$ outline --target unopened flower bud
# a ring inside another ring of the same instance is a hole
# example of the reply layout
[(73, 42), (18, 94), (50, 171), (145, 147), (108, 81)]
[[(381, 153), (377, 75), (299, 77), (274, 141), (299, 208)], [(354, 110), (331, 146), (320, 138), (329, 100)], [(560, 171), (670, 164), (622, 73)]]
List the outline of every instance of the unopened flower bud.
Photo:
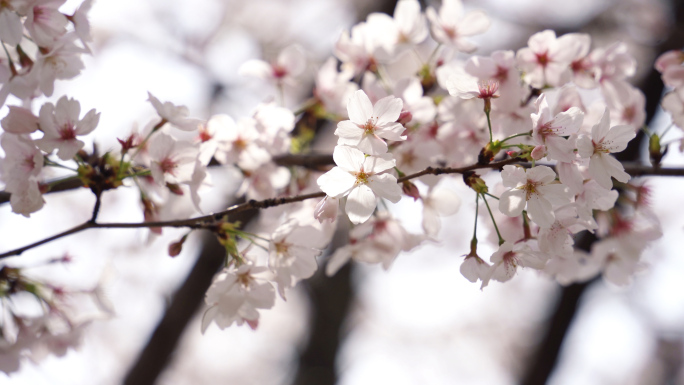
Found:
[(546, 156), (546, 146), (542, 145), (537, 145), (539, 146), (534, 147), (530, 154), (533, 160), (539, 160)]
[(182, 189), (179, 184), (172, 183), (168, 183), (167, 181), (166, 186), (170, 192), (176, 195), (182, 196), (183, 194), (184, 196), (184, 192)]
[(463, 179), (465, 184), (478, 193), (482, 194), (488, 192), (488, 188), (484, 180), (478, 175), (472, 171), (468, 171), (463, 173)]
[(183, 243), (184, 243), (187, 238), (188, 234), (186, 234), (179, 240), (170, 244), (168, 250), (169, 256), (174, 257), (178, 256), (182, 250)]
[(339, 201), (337, 198), (326, 196), (316, 206), (314, 212), (314, 216), (321, 224), (324, 220), (329, 219), (331, 223), (337, 218), (339, 206)]
[(416, 185), (412, 183), (409, 181), (404, 181), (402, 184), (402, 192), (406, 195), (413, 198), (415, 202), (416, 201), (421, 198), (420, 193)]
[(667, 146), (663, 152), (662, 149), (659, 136), (656, 134), (652, 134), (649, 138), (649, 155), (652, 163), (654, 167), (659, 166), (663, 156), (667, 153)]
[(412, 120), (412, 115), (410, 111), (402, 111), (400, 114), (400, 115), (397, 122), (405, 126)]

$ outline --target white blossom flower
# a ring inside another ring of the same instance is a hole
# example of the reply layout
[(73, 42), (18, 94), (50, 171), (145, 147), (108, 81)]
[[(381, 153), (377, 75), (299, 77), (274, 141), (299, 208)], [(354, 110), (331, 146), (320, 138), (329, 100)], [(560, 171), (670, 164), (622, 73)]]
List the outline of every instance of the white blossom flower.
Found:
[(275, 304), (275, 292), (273, 286), (260, 276), (268, 269), (264, 267), (258, 267), (248, 264), (244, 264), (237, 268), (233, 267), (224, 268), (215, 278), (206, 294), (205, 301), (209, 307), (202, 318), (202, 333), (206, 330), (212, 321), (216, 323), (219, 328), (224, 329), (235, 323), (239, 326), (246, 322), (253, 330), (258, 326), (259, 314), (258, 309), (269, 309)]
[(377, 197), (387, 199), (396, 204), (401, 198), (402, 191), (393, 175), (381, 173), (395, 166), (395, 160), (390, 159), (389, 155), (383, 157), (367, 156), (357, 149), (345, 146), (336, 146), (333, 153), (333, 158), (337, 166), (318, 178), (317, 182), (322, 191), (332, 197), (338, 197), (348, 196), (345, 209), (350, 221), (356, 224), (364, 222), (371, 216), (377, 205)]
[(311, 226), (301, 226), (297, 220), (288, 220), (276, 229), (272, 235), (269, 245), (269, 267), (276, 275), (275, 281), (278, 287), (278, 291), (282, 298), (285, 299), (285, 290), (294, 287), (300, 280), (310, 278), (317, 269), (316, 257), (322, 254), (321, 248), (325, 246), (321, 241), (323, 235), (319, 230)]
[(39, 115), (40, 128), (45, 135), (40, 139), (36, 140), (36, 145), (42, 150), (49, 153), (56, 149), (58, 157), (63, 160), (68, 160), (73, 158), (76, 154), (86, 143), (76, 139), (77, 136), (86, 135), (93, 131), (96, 127), (99, 121), (100, 114), (93, 109), (87, 112), (85, 116), (79, 120), (80, 110), (80, 102), (63, 96), (58, 101), (56, 106), (51, 103), (47, 103), (42, 106)]
[(60, 37), (66, 33), (67, 19), (58, 9), (66, 0), (33, 0), (31, 6), (29, 7), (25, 26), (31, 36), (39, 47), (51, 47), (57, 40)]
[(631, 126), (623, 125), (610, 127), (610, 121), (609, 110), (606, 109), (599, 123), (592, 127), (591, 137), (585, 135), (580, 137), (577, 142), (578, 152), (581, 157), (590, 159), (588, 171), (591, 176), (603, 187), (607, 189), (612, 189), (612, 184), (611, 177), (621, 182), (626, 183), (631, 177), (626, 173), (622, 164), (609, 154), (623, 151), (627, 146), (628, 142), (636, 136), (634, 130)]
[(574, 141), (572, 137), (567, 139), (565, 137), (577, 133), (582, 124), (583, 114), (579, 108), (573, 107), (552, 117), (545, 94), (542, 94), (536, 102), (537, 112), (531, 115), (533, 123), (533, 133), (532, 137), (537, 145), (543, 146), (548, 158), (568, 163), (573, 161), (575, 157), (574, 151), (575, 145)]
[(536, 247), (533, 241), (518, 242), (516, 243), (506, 241), (499, 248), (490, 258), (492, 265), (490, 268), (489, 275), (483, 279), (481, 288), (488, 286), (490, 280), (493, 279), (500, 282), (505, 282), (511, 279), (516, 273), (518, 266), (529, 267), (540, 270), (543, 269), (547, 259)]
[(452, 46), (464, 53), (470, 53), (476, 50), (477, 46), (473, 43), (465, 38), (471, 36), (483, 33), (490, 27), (490, 20), (483, 11), (475, 11), (468, 14), (462, 18), (463, 6), (461, 0), (443, 0), (439, 13), (432, 7), (428, 7), (426, 11), (426, 15), (431, 24), (431, 29), (434, 39), (440, 43)]
[(572, 73), (570, 69), (571, 61), (578, 56), (578, 52), (584, 50), (587, 35), (575, 33), (566, 34), (557, 39), (555, 32), (551, 30), (546, 30), (530, 36), (527, 47), (520, 49), (517, 54), (518, 67), (525, 73), (524, 80), (535, 88), (542, 88), (546, 85), (559, 87), (571, 80)]
[(501, 174), (504, 186), (511, 189), (501, 194), (499, 202), (499, 210), (509, 216), (519, 216), (526, 205), (530, 219), (543, 228), (552, 226), (554, 219), (553, 206), (570, 203), (570, 197), (567, 187), (561, 184), (555, 183), (556, 174), (551, 168), (544, 166), (538, 166), (527, 170), (516, 166), (506, 165)]
[(177, 106), (170, 102), (161, 102), (154, 96), (148, 92), (148, 99), (155, 109), (157, 113), (163, 120), (184, 131), (196, 131), (202, 122), (201, 119), (189, 118), (187, 116), (189, 112), (186, 106)]
[(401, 135), (405, 129), (397, 120), (400, 116), (403, 104), (401, 99), (390, 96), (380, 99), (374, 106), (363, 90), (357, 90), (346, 105), (350, 120), (343, 121), (338, 124), (335, 135), (339, 136), (338, 145), (354, 146), (366, 153), (372, 155), (383, 154), (387, 152), (387, 144), (382, 138), (395, 141), (403, 141), (407, 137)]
[(197, 146), (185, 141), (179, 141), (169, 135), (162, 132), (158, 132), (149, 140), (148, 149), (150, 157), (150, 169), (155, 182), (162, 186), (168, 183), (177, 184), (192, 181), (192, 176), (195, 169), (195, 163), (199, 154)]
[(302, 75), (306, 67), (306, 58), (304, 50), (298, 45), (290, 45), (282, 50), (275, 61), (270, 63), (262, 60), (253, 59), (246, 62), (238, 69), (239, 75), (255, 77), (264, 80), (271, 81), (277, 84), (286, 84), (290, 86), (297, 85), (297, 78)]

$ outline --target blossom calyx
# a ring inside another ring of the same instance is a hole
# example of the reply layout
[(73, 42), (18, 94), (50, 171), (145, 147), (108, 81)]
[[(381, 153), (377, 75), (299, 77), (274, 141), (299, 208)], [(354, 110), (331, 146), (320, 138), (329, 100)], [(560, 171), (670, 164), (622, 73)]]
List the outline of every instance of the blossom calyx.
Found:
[(483, 194), (488, 192), (488, 187), (483, 179), (477, 174), (473, 171), (467, 171), (463, 173), (463, 179), (465, 184), (479, 194)]

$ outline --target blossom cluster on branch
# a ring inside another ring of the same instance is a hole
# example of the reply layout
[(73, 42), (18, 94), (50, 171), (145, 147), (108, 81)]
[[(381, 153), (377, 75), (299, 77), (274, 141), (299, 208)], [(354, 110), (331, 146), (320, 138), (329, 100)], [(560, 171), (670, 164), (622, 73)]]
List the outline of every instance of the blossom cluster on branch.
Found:
[[(39, 106), (31, 102), (39, 96), (52, 96), (55, 80), (75, 78), (83, 67), (80, 55), (89, 53), (90, 29), (86, 16), (92, 1), (86, 0), (72, 16), (58, 11), (64, 1), (12, 0), (0, 2), (0, 39), (7, 55), (0, 57), (0, 107), (11, 94), (24, 104), (10, 106), (3, 120), (0, 141), (4, 153), (0, 173), (13, 211), (27, 217), (44, 207), (43, 194), (65, 179), (77, 179), (97, 196), (91, 220), (83, 225), (3, 256), (8, 256), (84, 229), (108, 227), (147, 227), (156, 235), (167, 225), (212, 231), (226, 248), (225, 266), (207, 291), (203, 330), (213, 323), (222, 328), (235, 324), (257, 328), (260, 310), (273, 307), (277, 294), (284, 299), (297, 282), (311, 277), (318, 269), (318, 260), (339, 222), (351, 222), (350, 242), (333, 253), (325, 270), (330, 276), (351, 259), (388, 268), (400, 253), (440, 239), (441, 216), (454, 215), (465, 198), (446, 188), (443, 180), (456, 173), (473, 192), (476, 209), (473, 237), (460, 269), (465, 278), (484, 287), (493, 280), (503, 282), (512, 278), (520, 267), (542, 271), (564, 284), (586, 280), (600, 274), (615, 284), (627, 284), (640, 265), (641, 252), (662, 233), (657, 219), (648, 208), (648, 187), (633, 182), (613, 154), (623, 151), (645, 123), (644, 95), (627, 81), (636, 71), (636, 62), (622, 42), (592, 49), (590, 35), (575, 32), (558, 37), (551, 29), (530, 36), (527, 47), (515, 51), (496, 51), (487, 56), (465, 56), (478, 48), (469, 38), (487, 31), (491, 21), (483, 11), (465, 13), (460, 0), (443, 0), (441, 7), (422, 10), (417, 0), (399, 0), (393, 16), (375, 13), (340, 36), (329, 59), (318, 68), (312, 99), (293, 101), (303, 106), (295, 112), (285, 106), (285, 88), (297, 86), (308, 60), (300, 46), (288, 46), (273, 62), (250, 60), (239, 71), (272, 84), (278, 101), (259, 104), (249, 116), (236, 119), (222, 113), (204, 120), (189, 117), (188, 109), (149, 95), (148, 100), (158, 117), (120, 138), (118, 153), (88, 152), (80, 137), (96, 130), (101, 117), (94, 109), (82, 114), (79, 102), (66, 96)], [(243, 182), (235, 196), (247, 198), (249, 208), (280, 206), (264, 213), (275, 230), (269, 234), (247, 232), (231, 219), (231, 212), (176, 221), (162, 221), (173, 208), (169, 196), (184, 196), (202, 214), (199, 190), (210, 188), (209, 165), (238, 170)], [(55, 336), (5, 306), (12, 321), (3, 323), (3, 352), (17, 358), (41, 344), (59, 353), (49, 342)], [(335, 122), (334, 168), (322, 169), (280, 165), (276, 160), (283, 155), (310, 153), (314, 134), (310, 121)], [(139, 190), (142, 222), (127, 226), (97, 222), (103, 192), (131, 186)], [(671, 51), (655, 62), (666, 84), (674, 88), (662, 102), (677, 127), (684, 127), (684, 53)], [(422, 234), (411, 234), (392, 214), (387, 202), (396, 203), (404, 196), (423, 203)], [(28, 292), (49, 306), (43, 318), (55, 313), (53, 302), (35, 294), (36, 285), (21, 284), (21, 270), (4, 266), (0, 274), (2, 298)], [(490, 239), (499, 249), (487, 258), (478, 254), (478, 222), (490, 227)], [(651, 157), (656, 167), (667, 149), (657, 133), (649, 132)], [(574, 248), (574, 234), (592, 232), (598, 239), (588, 251)], [(171, 256), (178, 256), (189, 233), (168, 247)], [(47, 168), (66, 169), (64, 178), (46, 180)], [(497, 172), (501, 183), (485, 183), (482, 175)], [(17, 365), (1, 365), (0, 371), (17, 370)], [(63, 339), (79, 330), (72, 326)]]

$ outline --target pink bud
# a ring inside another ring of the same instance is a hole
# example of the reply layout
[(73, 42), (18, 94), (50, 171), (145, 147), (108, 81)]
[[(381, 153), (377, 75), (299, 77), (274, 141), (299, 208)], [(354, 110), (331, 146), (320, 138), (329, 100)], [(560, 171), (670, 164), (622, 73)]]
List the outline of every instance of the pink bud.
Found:
[(337, 198), (326, 196), (316, 206), (314, 212), (314, 217), (319, 220), (322, 224), (324, 220), (329, 219), (331, 223), (337, 218), (339, 206), (339, 201)]
[(410, 197), (414, 198), (414, 202), (421, 198), (420, 193), (416, 185), (408, 181), (406, 181), (402, 183), (402, 190), (404, 194)]
[(409, 123), (412, 119), (412, 115), (410, 111), (402, 111), (398, 119), (398, 123), (405, 125)]
[(531, 157), (536, 160), (539, 160), (546, 156), (546, 147), (543, 145), (537, 145), (531, 152)]

